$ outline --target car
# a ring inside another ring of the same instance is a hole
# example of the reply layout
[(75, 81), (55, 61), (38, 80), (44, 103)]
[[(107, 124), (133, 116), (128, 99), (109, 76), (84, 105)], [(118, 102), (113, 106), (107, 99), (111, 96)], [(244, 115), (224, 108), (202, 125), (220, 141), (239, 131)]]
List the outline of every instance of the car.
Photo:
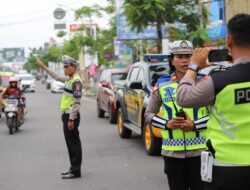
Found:
[[(127, 76), (126, 80), (117, 82), (116, 87), (117, 90), (115, 98), (117, 117), (117, 124), (119, 136), (122, 138), (129, 138), (133, 132), (142, 136), (143, 137), (144, 145), (146, 151), (148, 155), (159, 155), (161, 150), (161, 140), (162, 142), (161, 130), (150, 125), (150, 123), (146, 123), (144, 118), (144, 114), (146, 109), (148, 100), (159, 77), (172, 73), (168, 60), (169, 56), (167, 55), (145, 55), (144, 60), (136, 63), (132, 65)], [(157, 114), (162, 116), (162, 110)]]
[(51, 90), (51, 93), (62, 93), (64, 90), (64, 83), (53, 79), (51, 82), (51, 88), (50, 86)]
[(110, 123), (116, 123), (117, 121), (117, 116), (114, 98), (115, 94), (114, 93), (114, 85), (115, 81), (119, 80), (123, 80), (127, 78), (128, 69), (107, 69), (102, 72), (100, 79), (98, 83), (97, 97), (96, 102), (97, 100), (97, 115), (99, 118), (103, 118), (105, 114), (105, 112), (109, 113), (109, 119)]
[(16, 74), (15, 77), (19, 78), (20, 82), (20, 89), (24, 91), (25, 92), (35, 92), (35, 88), (36, 84), (35, 83), (35, 79), (33, 75), (26, 73), (28, 74), (24, 73), (26, 74)]
[(52, 77), (48, 75), (46, 79), (45, 78), (46, 89), (50, 89), (51, 87), (51, 83), (53, 79)]

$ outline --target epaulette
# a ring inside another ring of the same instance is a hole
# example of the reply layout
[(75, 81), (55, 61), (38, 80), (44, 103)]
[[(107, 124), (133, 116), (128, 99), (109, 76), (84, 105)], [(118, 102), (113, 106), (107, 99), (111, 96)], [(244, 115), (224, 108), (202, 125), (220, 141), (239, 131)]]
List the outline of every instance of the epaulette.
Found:
[(225, 71), (231, 67), (227, 67), (220, 65), (218, 68), (214, 68), (211, 70), (209, 70), (211, 71), (207, 74), (210, 75), (213, 73)]
[(198, 80), (206, 76), (208, 76), (202, 73), (198, 73), (197, 78)]
[(157, 83), (159, 84), (164, 82), (168, 82), (171, 81), (171, 77), (173, 76), (170, 75), (163, 75), (165, 76), (160, 76), (162, 77), (158, 78)]

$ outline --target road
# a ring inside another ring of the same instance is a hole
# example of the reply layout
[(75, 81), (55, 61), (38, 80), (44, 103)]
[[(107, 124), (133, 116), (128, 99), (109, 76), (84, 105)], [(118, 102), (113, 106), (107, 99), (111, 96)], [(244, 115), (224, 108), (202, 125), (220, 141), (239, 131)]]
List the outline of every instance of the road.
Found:
[(68, 169), (69, 163), (62, 129), (61, 116), (58, 108), (61, 94), (52, 94), (43, 86), (37, 81), (37, 89), (35, 93), (26, 93), (28, 111), (25, 122), (19, 131), (13, 135), (9, 135), (5, 122), (5, 117), (0, 118), (0, 190), (68, 190), (72, 189), (97, 190), (164, 190), (168, 189), (167, 179), (163, 172), (163, 159), (159, 156), (154, 157), (147, 156), (143, 148), (143, 143), (139, 136), (133, 135), (131, 139), (121, 139), (118, 135), (116, 125), (110, 125), (107, 118), (101, 119), (96, 117), (96, 105), (94, 99), (84, 97), (82, 101), (81, 112), (80, 134), (83, 148), (83, 155), (82, 178), (67, 180), (61, 180), (60, 175), (61, 171)]

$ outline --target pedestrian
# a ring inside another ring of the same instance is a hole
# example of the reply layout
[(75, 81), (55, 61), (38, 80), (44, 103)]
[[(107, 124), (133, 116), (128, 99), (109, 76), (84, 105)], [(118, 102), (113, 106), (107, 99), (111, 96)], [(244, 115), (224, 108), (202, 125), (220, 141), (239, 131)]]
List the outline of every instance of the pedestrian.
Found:
[(209, 105), (211, 108), (211, 114), (207, 125), (208, 129), (207, 142), (207, 147), (211, 155), (207, 157), (209, 162), (202, 163), (205, 167), (210, 165), (212, 166), (207, 168), (208, 174), (204, 170), (203, 177), (212, 173), (209, 181), (206, 177), (205, 190), (250, 190), (250, 184), (250, 121), (249, 117), (250, 113), (250, 34), (250, 14), (238, 14), (229, 20), (227, 27), (228, 29), (228, 34), (226, 41), (228, 49), (233, 59), (233, 66), (225, 71), (219, 71), (213, 72), (203, 80), (197, 83), (193, 80), (197, 77), (197, 70), (204, 67), (210, 50), (209, 48), (196, 48), (192, 57), (191, 61), (197, 69), (192, 70), (188, 70), (186, 74), (180, 83), (177, 93), (177, 101), (179, 105), (186, 107), (192, 107)]
[(42, 62), (38, 57), (37, 60), (37, 64), (49, 74), (54, 79), (65, 83), (64, 88), (64, 92), (61, 99), (60, 108), (62, 115), (63, 129), (69, 157), (70, 161), (70, 167), (68, 171), (62, 172), (62, 178), (65, 179), (77, 178), (81, 177), (82, 150), (78, 127), (80, 123), (80, 115), (79, 111), (80, 107), (82, 92), (82, 81), (80, 77), (77, 72), (77, 62), (72, 58), (68, 56), (64, 55), (62, 58), (62, 62), (64, 66), (64, 74), (67, 76), (60, 76), (53, 72), (44, 64)]
[[(176, 90), (179, 82), (185, 74), (188, 68), (193, 50), (193, 46), (191, 42), (184, 40), (174, 41), (171, 47), (171, 58), (170, 62), (175, 69), (175, 72), (171, 75), (164, 76), (158, 79), (157, 82), (158, 87), (155, 88), (151, 95), (146, 109), (145, 116), (146, 122), (149, 123), (155, 127), (162, 129), (162, 154), (164, 161), (164, 171), (167, 176), (170, 190), (203, 190), (203, 184), (200, 175), (200, 157), (201, 151), (205, 149), (206, 133), (206, 123), (208, 119), (208, 112), (206, 108), (193, 108), (181, 110), (182, 108), (177, 105), (175, 101), (176, 95)], [(163, 111), (163, 116), (156, 115), (160, 109), (161, 106)]]

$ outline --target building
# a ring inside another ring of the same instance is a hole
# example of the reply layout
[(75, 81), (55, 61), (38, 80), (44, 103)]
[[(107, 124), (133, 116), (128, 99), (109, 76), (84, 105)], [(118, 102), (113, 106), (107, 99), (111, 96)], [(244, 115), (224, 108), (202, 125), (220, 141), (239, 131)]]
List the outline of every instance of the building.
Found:
[(225, 14), (226, 22), (228, 22), (228, 20), (232, 18), (235, 14), (242, 13), (246, 13), (250, 14), (250, 0), (223, 0), (225, 1), (224, 5), (225, 3)]

